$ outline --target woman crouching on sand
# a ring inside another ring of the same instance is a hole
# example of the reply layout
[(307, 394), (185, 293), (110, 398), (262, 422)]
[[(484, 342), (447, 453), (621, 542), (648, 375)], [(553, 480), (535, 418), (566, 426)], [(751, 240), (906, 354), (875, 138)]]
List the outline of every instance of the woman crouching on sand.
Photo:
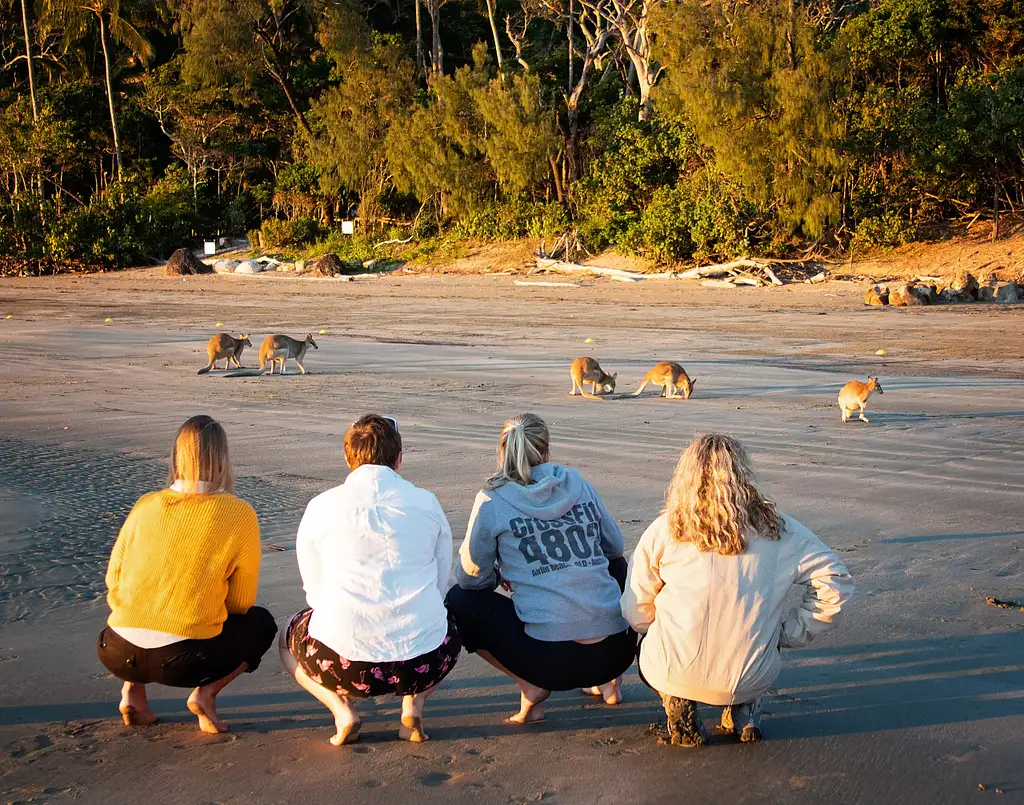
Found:
[[(761, 698), (776, 681), (781, 665), (779, 648), (800, 648), (832, 627), (854, 588), (848, 572), (831, 550), (803, 525), (782, 513), (758, 489), (745, 451), (737, 441), (724, 435), (706, 435), (696, 440), (683, 452), (668, 490), (666, 510), (645, 532), (630, 560), (627, 586), (622, 599), (622, 613), (643, 638), (639, 650), (640, 677), (662, 697), (672, 745), (703, 746), (709, 739), (697, 712), (697, 703), (724, 707), (720, 728), (748, 743), (761, 739)], [(783, 610), (788, 591), (796, 585), (803, 586), (802, 600), (787, 613)]]
[(111, 673), (124, 681), (119, 709), (127, 726), (148, 725), (158, 721), (147, 701), (146, 684), (194, 688), (186, 703), (205, 733), (222, 733), (229, 727), (216, 716), (216, 694), (244, 671), (254, 671), (273, 642), (277, 627), (269, 611), (255, 606), (261, 553), (257, 517), (250, 505), (231, 494), (234, 481), (226, 435), (222, 427), (209, 416), (195, 416), (184, 423), (178, 431), (170, 461), (169, 488), (143, 496), (131, 510), (114, 545), (106, 577), (111, 613), (98, 641), (98, 656)]
[(345, 434), (344, 449), (350, 473), (344, 483), (319, 495), (309, 503), (298, 529), (296, 554), (309, 608), (296, 614), (281, 635), (280, 650), (283, 663), (303, 688), (333, 712), (337, 732), (329, 741), (338, 746), (356, 741), (361, 724), (353, 706), (354, 700), (384, 695), (403, 696), (400, 738), (414, 742), (426, 741), (421, 719), (425, 700), (456, 664), (462, 646), (444, 604), (453, 554), (452, 533), (436, 496), (403, 479), (398, 473), (402, 462), (402, 439), (394, 419), (369, 414), (356, 421)]
[[(581, 688), (613, 705), (620, 701), (619, 677), (633, 662), (637, 637), (620, 614), (619, 598), (626, 571), (623, 536), (595, 490), (576, 470), (550, 463), (549, 434), (545, 421), (530, 413), (508, 419), (502, 430), (498, 450), (498, 469), (476, 499), (456, 569), (458, 585), (449, 592), (448, 603), (466, 647), (517, 682), (521, 692), (521, 710), (508, 720), (517, 724), (543, 720), (543, 703), (553, 690)], [(499, 585), (513, 593), (511, 599), (495, 591)]]

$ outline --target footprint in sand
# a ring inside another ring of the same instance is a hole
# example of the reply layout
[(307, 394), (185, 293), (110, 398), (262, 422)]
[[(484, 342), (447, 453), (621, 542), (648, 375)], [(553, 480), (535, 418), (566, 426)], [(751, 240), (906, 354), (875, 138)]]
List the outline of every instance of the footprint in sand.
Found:
[(452, 775), (442, 772), (427, 772), (419, 777), (418, 781), (421, 785), (429, 787), (434, 787), (442, 785), (452, 779)]

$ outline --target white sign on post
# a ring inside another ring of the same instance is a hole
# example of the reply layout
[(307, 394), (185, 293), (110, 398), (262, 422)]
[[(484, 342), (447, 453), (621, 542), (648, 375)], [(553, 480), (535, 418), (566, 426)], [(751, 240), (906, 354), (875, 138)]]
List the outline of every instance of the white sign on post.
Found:
[(348, 235), (354, 235), (354, 220), (342, 220), (342, 233)]
[(217, 245), (215, 241), (204, 241), (204, 254), (207, 256), (211, 256), (216, 254), (217, 249)]

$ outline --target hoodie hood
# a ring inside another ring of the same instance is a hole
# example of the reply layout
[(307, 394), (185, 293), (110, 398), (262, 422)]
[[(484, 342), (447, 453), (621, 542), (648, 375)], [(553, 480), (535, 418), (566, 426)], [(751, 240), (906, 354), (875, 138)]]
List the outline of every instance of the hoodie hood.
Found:
[(579, 500), (583, 492), (583, 478), (575, 470), (548, 462), (532, 467), (532, 483), (528, 485), (510, 482), (490, 491), (493, 495), (527, 516), (543, 520), (555, 520), (565, 515)]

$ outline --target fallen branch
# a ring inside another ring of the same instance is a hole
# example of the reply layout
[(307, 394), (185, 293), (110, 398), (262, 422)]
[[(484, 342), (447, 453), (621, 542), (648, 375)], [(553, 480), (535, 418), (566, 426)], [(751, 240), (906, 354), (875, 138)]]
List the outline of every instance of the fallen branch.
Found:
[(649, 274), (599, 266), (588, 266), (542, 257), (538, 257), (535, 271), (539, 272), (548, 271), (554, 271), (564, 273), (588, 273), (615, 278), (625, 281), (636, 281), (650, 279), (661, 279), (674, 278), (680, 275), (673, 272), (666, 272), (654, 274)]
[(736, 288), (741, 286), (736, 284), (735, 279), (706, 279), (701, 281), (701, 285), (704, 287), (715, 288)]
[(413, 235), (408, 238), (404, 239), (393, 239), (382, 242), (375, 244), (373, 248), (375, 249), (385, 245), (392, 245), (396, 244), (403, 245), (409, 243), (413, 239)]

